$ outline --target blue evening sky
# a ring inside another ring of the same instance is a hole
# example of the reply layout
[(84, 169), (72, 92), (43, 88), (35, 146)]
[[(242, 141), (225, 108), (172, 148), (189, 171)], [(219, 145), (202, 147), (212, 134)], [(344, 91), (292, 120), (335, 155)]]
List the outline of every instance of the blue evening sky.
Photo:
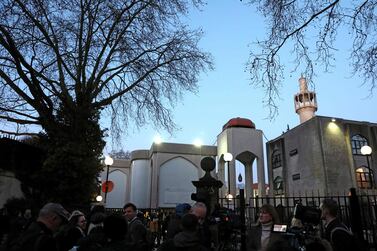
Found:
[[(287, 62), (287, 72), (280, 93), (280, 100), (275, 100), (279, 107), (279, 115), (273, 120), (266, 119), (270, 111), (262, 102), (264, 98), (264, 90), (256, 89), (249, 84), (250, 75), (245, 68), (253, 42), (264, 39), (266, 26), (263, 18), (251, 7), (238, 0), (227, 0), (217, 1), (209, 0), (207, 5), (198, 10), (193, 10), (187, 18), (187, 22), (194, 28), (202, 28), (205, 34), (200, 43), (202, 49), (212, 54), (216, 70), (200, 75), (198, 94), (186, 93), (183, 99), (174, 108), (174, 120), (181, 128), (172, 135), (162, 130), (157, 132), (152, 125), (146, 125), (139, 130), (131, 126), (122, 141), (122, 146), (117, 145), (113, 146), (109, 141), (104, 151), (106, 153), (113, 149), (122, 148), (126, 150), (149, 149), (156, 134), (160, 134), (164, 142), (192, 144), (195, 139), (201, 139), (206, 146), (215, 144), (217, 135), (221, 132), (222, 126), (230, 119), (236, 117), (242, 117), (250, 119), (255, 123), (257, 128), (263, 130), (268, 141), (280, 135), (287, 128), (287, 124), (292, 128), (299, 124), (299, 119), (294, 110), (293, 97), (299, 90), (298, 82), (301, 72), (289, 72), (293, 58), (289, 54), (289, 48), (285, 49), (281, 58)], [(377, 100), (375, 96), (369, 97), (369, 89), (365, 86), (361, 86), (363, 82), (361, 78), (351, 76), (351, 70), (349, 66), (347, 44), (342, 43), (351, 40), (340, 33), (337, 46), (341, 49), (336, 54), (336, 67), (332, 68), (330, 73), (325, 73), (321, 68), (313, 82), (317, 91), (318, 109), (318, 115), (373, 122), (377, 122)]]

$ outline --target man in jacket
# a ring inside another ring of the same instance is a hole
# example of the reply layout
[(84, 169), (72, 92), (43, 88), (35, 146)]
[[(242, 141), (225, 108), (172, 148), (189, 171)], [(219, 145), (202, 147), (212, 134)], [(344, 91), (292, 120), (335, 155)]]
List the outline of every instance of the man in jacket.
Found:
[(11, 247), (10, 251), (53, 251), (57, 250), (57, 245), (53, 235), (59, 228), (62, 224), (67, 222), (69, 214), (60, 204), (54, 203), (48, 203), (43, 206), (36, 221), (30, 224), (26, 231), (21, 235), (17, 242)]
[(331, 199), (324, 199), (321, 205), (321, 219), (324, 220), (325, 226), (324, 238), (331, 243), (334, 251), (340, 251), (357, 250), (355, 246), (355, 239), (352, 233), (340, 220), (337, 216), (339, 208), (337, 202)]
[(123, 213), (128, 222), (128, 231), (126, 236), (126, 240), (134, 245), (139, 249), (137, 250), (146, 250), (150, 249), (149, 244), (148, 242), (147, 244), (147, 230), (145, 226), (142, 222), (137, 216), (137, 207), (132, 203), (127, 203), (123, 208)]
[(160, 246), (159, 251), (207, 251), (209, 250), (200, 243), (200, 239), (197, 232), (198, 228), (198, 219), (195, 215), (191, 214), (185, 214), (182, 218), (180, 224), (182, 231), (176, 234), (173, 239), (168, 240)]

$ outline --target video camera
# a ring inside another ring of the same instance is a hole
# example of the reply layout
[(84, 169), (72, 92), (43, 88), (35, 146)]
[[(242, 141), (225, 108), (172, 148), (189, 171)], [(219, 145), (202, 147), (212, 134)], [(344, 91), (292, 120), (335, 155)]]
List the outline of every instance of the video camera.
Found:
[(282, 224), (279, 225), (275, 224), (273, 228), (273, 232), (281, 233), (283, 236), (295, 250), (306, 250), (307, 245), (314, 242), (318, 240), (317, 231), (317, 227), (320, 223), (321, 215), (321, 210), (313, 207), (305, 206), (300, 204), (296, 204), (293, 214), (293, 218), (296, 222), (291, 224), (291, 225), (288, 229), (288, 225)]
[(209, 223), (212, 225), (217, 225), (218, 232), (220, 241), (221, 240), (227, 240), (231, 237), (233, 232), (241, 229), (241, 221), (239, 216), (233, 211), (229, 209), (225, 208), (217, 208), (212, 214), (209, 219)]
[(305, 206), (304, 206), (300, 204), (296, 204), (294, 211), (294, 218), (299, 219), (302, 223), (303, 225), (308, 224), (313, 225), (317, 225), (320, 223), (321, 215), (321, 210), (313, 207)]

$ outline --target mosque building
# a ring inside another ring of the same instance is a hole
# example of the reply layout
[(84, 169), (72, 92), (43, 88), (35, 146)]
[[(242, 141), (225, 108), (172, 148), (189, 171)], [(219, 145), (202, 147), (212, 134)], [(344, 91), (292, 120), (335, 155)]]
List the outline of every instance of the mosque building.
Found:
[(316, 116), (317, 102), (315, 92), (308, 91), (306, 79), (301, 77), (299, 81), (301, 91), (294, 96), (295, 109), (300, 118), (300, 124), (266, 143), (266, 147), (268, 166), (268, 175), (274, 195), (290, 195), (301, 192), (307, 192), (321, 195), (343, 193), (353, 187), (367, 191), (376, 188), (375, 174), (377, 166), (375, 162), (377, 155), (372, 149), (377, 149), (377, 124), (368, 122), (356, 121), (333, 117)]
[[(197, 146), (191, 144), (163, 143), (153, 143), (150, 148), (132, 151), (130, 160), (116, 159), (111, 165), (105, 166), (100, 176), (102, 185), (107, 179), (113, 186), (102, 186), (101, 194), (108, 208), (121, 208), (127, 201), (132, 201), (140, 208), (174, 208), (178, 203), (191, 202), (191, 194), (197, 192), (192, 182), (204, 176), (200, 163), (203, 157), (214, 157), (217, 168), (211, 174), (224, 184), (219, 192), (219, 197), (236, 196), (238, 192), (236, 167), (243, 166), (245, 171), (243, 179), (246, 199), (256, 195), (285, 196), (308, 192), (322, 195), (342, 193), (353, 187), (358, 188), (360, 192), (376, 191), (377, 153), (377, 123), (367, 122), (315, 115), (318, 107), (316, 93), (308, 90), (306, 79), (302, 76), (299, 80), (299, 92), (294, 97), (294, 107), (300, 119), (300, 124), (264, 144), (262, 131), (248, 118), (233, 118), (226, 122), (217, 137), (216, 144)], [(12, 174), (6, 173), (0, 170), (0, 206), (9, 198), (21, 196), (20, 183)], [(4, 139), (0, 145), (6, 149), (7, 145)], [(264, 145), (266, 150), (266, 156), (264, 156)], [(253, 185), (253, 179), (258, 182)], [(269, 185), (265, 184), (267, 179)]]
[[(254, 161), (257, 169), (258, 189), (259, 194), (265, 195), (265, 188), (262, 131), (257, 129), (251, 120), (240, 118), (235, 118), (228, 121), (223, 127), (222, 131), (217, 138), (217, 146), (182, 144), (170, 143), (153, 143), (149, 150), (138, 150), (131, 152), (131, 160), (115, 160), (113, 165), (109, 166), (109, 174), (108, 179), (114, 183), (112, 190), (106, 195), (106, 206), (112, 208), (118, 208), (123, 206), (127, 201), (131, 201), (141, 208), (175, 207), (178, 203), (191, 202), (191, 196), (196, 190), (191, 182), (202, 177), (204, 173), (200, 166), (201, 158), (209, 156), (216, 159), (218, 172), (213, 174), (225, 185), (221, 188), (219, 196), (224, 197), (230, 194), (235, 195), (237, 191), (235, 165), (236, 161), (245, 166), (245, 193), (249, 197), (253, 194), (252, 183), (253, 177), (252, 168)], [(106, 181), (106, 167), (101, 176), (102, 182)], [(227, 156), (232, 156), (231, 160), (227, 160)], [(224, 178), (229, 176), (229, 182)]]
[[(121, 207), (128, 201), (132, 201), (141, 208), (174, 207), (177, 203), (191, 202), (190, 194), (196, 191), (191, 181), (197, 180), (205, 174), (200, 167), (200, 162), (203, 157), (210, 156), (216, 160), (217, 170), (213, 175), (223, 182), (224, 186), (220, 189), (219, 196), (224, 197), (237, 194), (236, 173), (236, 163), (245, 167), (245, 194), (247, 199), (256, 194), (261, 195), (289, 196), (301, 192), (314, 192), (322, 195), (343, 192), (354, 186), (366, 192), (375, 189), (376, 152), (371, 149), (377, 149), (377, 123), (348, 120), (334, 117), (316, 116), (317, 106), (316, 93), (308, 90), (306, 79), (302, 76), (299, 80), (299, 92), (294, 97), (295, 110), (300, 119), (300, 124), (265, 144), (267, 164), (267, 178), (265, 176), (264, 157), (262, 131), (256, 128), (254, 123), (250, 120), (245, 118), (232, 118), (223, 127), (221, 132), (218, 136), (215, 146), (204, 145), (199, 147), (190, 144), (162, 143), (153, 143), (149, 150), (136, 150), (132, 152), (130, 160), (115, 160), (114, 164), (110, 166), (108, 179), (114, 183), (113, 190), (107, 193), (106, 207), (115, 208)], [(258, 181), (256, 190), (252, 189), (254, 177)], [(266, 178), (270, 181), (270, 190), (266, 189)], [(106, 177), (106, 167), (101, 176), (103, 182)], [(253, 167), (257, 169), (253, 174)]]

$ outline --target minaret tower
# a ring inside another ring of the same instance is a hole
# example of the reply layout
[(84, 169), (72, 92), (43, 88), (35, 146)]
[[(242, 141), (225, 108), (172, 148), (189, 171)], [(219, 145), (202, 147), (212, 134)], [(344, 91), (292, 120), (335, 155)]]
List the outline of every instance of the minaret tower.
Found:
[(317, 111), (317, 106), (316, 93), (314, 92), (309, 91), (308, 88), (306, 80), (302, 75), (299, 81), (300, 92), (298, 93), (294, 96), (295, 110), (297, 114), (299, 114), (300, 119), (300, 123), (303, 123), (308, 120), (315, 116), (315, 112)]

